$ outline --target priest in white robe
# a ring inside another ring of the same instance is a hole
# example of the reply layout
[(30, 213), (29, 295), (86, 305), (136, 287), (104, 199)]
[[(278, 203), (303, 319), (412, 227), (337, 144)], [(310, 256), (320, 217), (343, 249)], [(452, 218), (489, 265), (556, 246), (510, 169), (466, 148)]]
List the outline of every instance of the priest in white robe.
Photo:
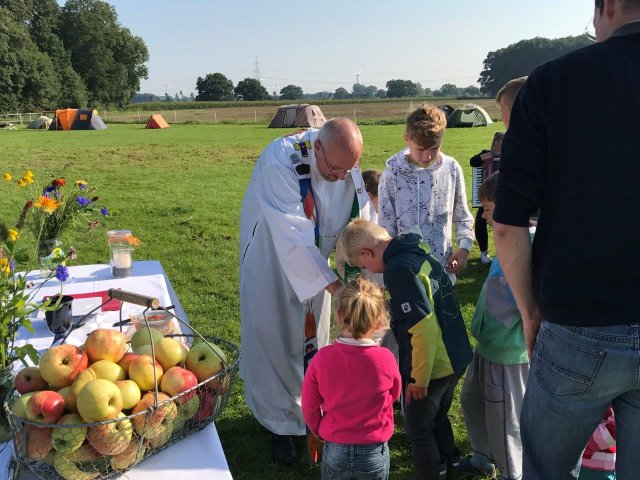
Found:
[(244, 381), (245, 401), (257, 420), (272, 433), (274, 460), (284, 464), (291, 464), (296, 454), (292, 436), (305, 435), (305, 424), (300, 407), (301, 385), (304, 373), (304, 362), (316, 349), (329, 343), (331, 295), (340, 287), (340, 281), (329, 265), (328, 258), (335, 247), (337, 237), (351, 218), (359, 217), (375, 221), (375, 212), (367, 194), (358, 164), (362, 151), (362, 136), (357, 126), (347, 118), (336, 118), (326, 123), (320, 130), (312, 129), (301, 131), (275, 140), (266, 148), (257, 161), (243, 200), (240, 233), (240, 252), (241, 350), (240, 375)]

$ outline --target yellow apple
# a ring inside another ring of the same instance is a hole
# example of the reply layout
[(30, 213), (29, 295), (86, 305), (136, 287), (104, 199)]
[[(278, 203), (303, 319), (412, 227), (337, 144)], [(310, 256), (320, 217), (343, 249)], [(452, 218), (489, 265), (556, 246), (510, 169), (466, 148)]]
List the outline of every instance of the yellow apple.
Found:
[(96, 379), (90, 381), (81, 389), (77, 399), (77, 408), (81, 416), (87, 423), (91, 423), (115, 419), (122, 410), (123, 399), (119, 388), (112, 382), (102, 379)]
[(74, 345), (66, 344), (50, 347), (42, 356), (39, 365), (40, 373), (43, 379), (52, 386), (56, 388), (61, 388), (70, 385), (80, 372), (86, 369), (88, 365), (88, 361), (87, 354)]
[(140, 401), (141, 397), (141, 393), (140, 389), (136, 383), (132, 380), (122, 380), (114, 382), (116, 386), (120, 389), (123, 399), (123, 410), (127, 410), (131, 409)]
[(100, 471), (85, 471), (81, 469), (72, 461), (67, 458), (63, 452), (58, 452), (54, 458), (54, 467), (57, 473), (66, 480), (92, 480), (96, 478), (100, 475)]
[(94, 371), (90, 369), (86, 369), (79, 374), (73, 382), (70, 387), (70, 388), (65, 397), (65, 408), (71, 412), (77, 412), (77, 398), (80, 392), (85, 385), (91, 381), (96, 379), (96, 375)]
[(85, 348), (90, 362), (94, 363), (100, 360), (107, 360), (116, 363), (120, 361), (124, 355), (126, 350), (126, 338), (123, 332), (112, 329), (96, 329), (89, 334), (85, 343)]
[(65, 410), (70, 411), (68, 408), (66, 398), (69, 393), (71, 390), (71, 385), (58, 389), (58, 393), (63, 397)]
[(160, 385), (163, 375), (163, 371), (159, 363), (154, 361), (149, 355), (141, 355), (132, 361), (129, 366), (129, 378), (139, 385), (141, 391), (150, 391), (155, 389), (156, 383)]
[[(111, 461), (112, 468), (116, 470), (126, 470), (142, 459), (146, 450), (145, 444), (140, 445), (139, 441), (132, 441), (124, 451), (114, 456)], [(138, 451), (140, 447), (140, 453)]]
[(168, 442), (174, 432), (175, 424), (175, 420), (170, 422), (166, 417), (161, 423), (157, 426), (155, 428), (145, 439), (147, 443), (151, 449), (156, 449), (162, 446)]
[(154, 344), (156, 359), (160, 364), (165, 372), (172, 367), (180, 365), (181, 367), (185, 363), (187, 356), (188, 349), (185, 345), (176, 339), (167, 337), (159, 340)]
[(207, 342), (202, 342), (193, 346), (187, 354), (186, 364), (186, 368), (195, 374), (199, 382), (204, 381), (212, 377), (223, 369), (227, 362), (226, 354), (215, 344)]
[[(136, 415), (131, 419), (136, 433), (139, 435), (150, 432), (162, 422), (165, 417), (169, 417), (169, 420), (174, 421), (177, 414), (177, 408), (174, 402), (170, 401), (170, 397), (163, 393), (158, 393), (157, 400), (158, 408), (152, 410), (140, 415)], [(134, 414), (140, 413), (156, 405), (154, 392), (147, 392), (134, 408), (132, 412)]]
[[(75, 427), (68, 427), (54, 428), (51, 437), (53, 448), (59, 452), (68, 452), (76, 450), (82, 445), (87, 435), (87, 428), (77, 426)], [(77, 413), (73, 413), (62, 416), (58, 422), (58, 425), (79, 425), (84, 424), (83, 419)]]
[(120, 413), (116, 421), (95, 426), (90, 428), (87, 437), (90, 444), (97, 452), (106, 455), (115, 455), (121, 453), (127, 448), (131, 441), (133, 433), (133, 429), (130, 420), (124, 414)]
[(99, 360), (88, 367), (96, 373), (96, 378), (108, 380), (112, 382), (126, 379), (124, 369), (118, 364), (111, 361), (105, 360)]
[(155, 343), (161, 339), (165, 337), (159, 330), (149, 327), (144, 326), (137, 330), (133, 335), (131, 339), (131, 347), (134, 353), (138, 353), (138, 348), (144, 345), (147, 345), (151, 343)]

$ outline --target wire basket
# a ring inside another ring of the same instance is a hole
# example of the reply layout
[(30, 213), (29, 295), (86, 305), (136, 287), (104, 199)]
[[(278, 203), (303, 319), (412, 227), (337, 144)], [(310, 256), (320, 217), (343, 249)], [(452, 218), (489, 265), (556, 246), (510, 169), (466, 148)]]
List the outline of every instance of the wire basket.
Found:
[(15, 415), (10, 407), (20, 397), (16, 389), (11, 389), (3, 404), (9, 423), (14, 434), (14, 453), (18, 469), (27, 469), (36, 477), (43, 480), (62, 478), (66, 480), (90, 480), (116, 477), (145, 459), (163, 450), (192, 433), (203, 429), (217, 418), (227, 404), (233, 382), (238, 370), (240, 353), (237, 345), (219, 337), (205, 337), (182, 334), (168, 335), (191, 345), (202, 339), (218, 346), (226, 355), (227, 361), (219, 373), (199, 383), (192, 388), (172, 397), (156, 389), (143, 395), (147, 404), (138, 404), (128, 416), (122, 413), (117, 419), (86, 424), (78, 414), (64, 415), (64, 423), (48, 424), (35, 422)]

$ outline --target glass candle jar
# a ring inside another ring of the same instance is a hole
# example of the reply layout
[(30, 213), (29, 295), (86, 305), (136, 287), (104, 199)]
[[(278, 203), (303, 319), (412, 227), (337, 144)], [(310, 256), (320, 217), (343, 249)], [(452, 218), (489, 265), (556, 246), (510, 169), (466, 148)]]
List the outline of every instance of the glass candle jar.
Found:
[(109, 230), (107, 233), (108, 239), (108, 243), (110, 250), (110, 262), (112, 269), (112, 275), (117, 278), (121, 278), (131, 276), (133, 259), (132, 254), (133, 248), (130, 242), (132, 235), (132, 230)]

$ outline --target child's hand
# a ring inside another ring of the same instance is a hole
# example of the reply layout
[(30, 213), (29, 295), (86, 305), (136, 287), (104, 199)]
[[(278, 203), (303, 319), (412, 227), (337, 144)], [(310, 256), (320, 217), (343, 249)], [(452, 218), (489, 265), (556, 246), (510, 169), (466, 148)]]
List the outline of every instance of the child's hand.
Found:
[(423, 387), (413, 384), (408, 384), (405, 391), (405, 403), (410, 404), (412, 400), (420, 400), (424, 399), (427, 395), (427, 388)]
[(461, 271), (466, 268), (469, 253), (466, 249), (462, 248), (458, 248), (447, 260), (446, 271), (453, 273), (457, 273)]

